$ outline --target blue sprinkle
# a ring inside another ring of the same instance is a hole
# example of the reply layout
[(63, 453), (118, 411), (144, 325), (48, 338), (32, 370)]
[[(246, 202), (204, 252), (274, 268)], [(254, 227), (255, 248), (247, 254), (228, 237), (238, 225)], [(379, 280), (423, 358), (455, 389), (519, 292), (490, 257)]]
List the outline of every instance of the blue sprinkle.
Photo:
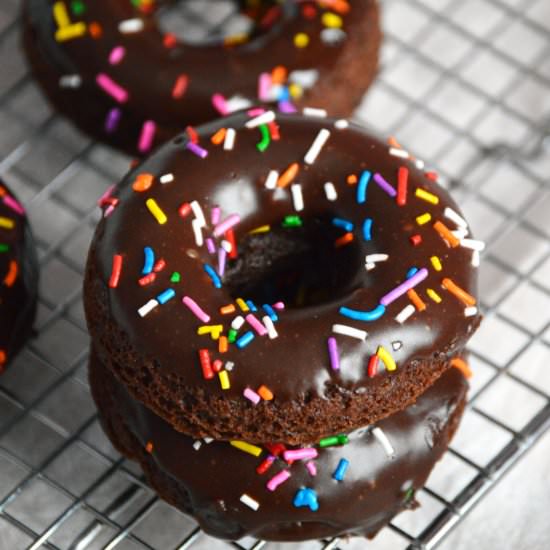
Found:
[(413, 267), (409, 269), (406, 275), (406, 279), (410, 279), (412, 277), (418, 272), (418, 268), (414, 267)]
[(209, 276), (211, 278), (214, 285), (218, 289), (222, 287), (221, 279), (220, 278), (216, 272), (213, 267), (208, 264), (204, 264), (204, 269), (205, 271)]
[(371, 218), (366, 218), (363, 224), (363, 236), (366, 241), (370, 241), (372, 237), (371, 234), (372, 224), (373, 222)]
[(270, 305), (266, 304), (265, 303), (262, 307), (266, 313), (274, 323), (278, 321), (278, 316), (275, 311)]
[(258, 310), (256, 306), (253, 301), (249, 300), (246, 300), (246, 303), (251, 312), (257, 312)]
[(142, 272), (143, 276), (152, 273), (154, 267), (155, 259), (155, 253), (151, 247), (145, 247), (144, 250), (145, 257), (144, 266)]
[(362, 172), (359, 180), (357, 188), (357, 203), (362, 204), (366, 202), (368, 185), (371, 178), (371, 172), (366, 170)]
[(316, 492), (312, 489), (308, 488), (302, 488), (297, 492), (293, 501), (293, 505), (296, 507), (302, 507), (306, 506), (310, 508), (310, 510), (316, 512), (319, 508)]
[(333, 478), (338, 481), (343, 481), (345, 475), (349, 465), (349, 461), (346, 459), (342, 458), (339, 462), (337, 467), (334, 473), (333, 474)]
[(173, 289), (168, 289), (163, 292), (156, 297), (157, 301), (162, 305), (169, 301), (170, 300), (175, 297), (176, 293)]
[(335, 226), (343, 229), (347, 232), (349, 232), (353, 231), (354, 227), (354, 225), (351, 221), (340, 218), (333, 218), (332, 223)]
[(278, 101), (290, 101), (290, 93), (288, 87), (284, 86), (281, 86), (280, 92), (279, 94)]
[(251, 331), (247, 331), (247, 332), (237, 339), (236, 344), (239, 349), (242, 349), (248, 345), (255, 337), (253, 332)]
[(339, 309), (339, 313), (344, 316), (350, 318), (354, 320), (363, 321), (374, 321), (380, 318), (385, 312), (385, 306), (379, 304), (376, 308), (370, 311), (366, 311), (354, 310), (346, 307), (342, 307)]

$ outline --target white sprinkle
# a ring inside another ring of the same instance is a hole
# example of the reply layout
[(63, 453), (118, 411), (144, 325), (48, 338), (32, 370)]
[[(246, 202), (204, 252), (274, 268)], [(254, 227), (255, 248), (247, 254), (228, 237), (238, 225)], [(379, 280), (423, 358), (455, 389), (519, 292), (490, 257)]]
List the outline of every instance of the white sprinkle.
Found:
[(456, 225), (465, 229), (469, 227), (465, 219), (460, 216), (456, 211), (449, 207), (446, 207), (444, 211), (444, 216), (453, 221)]
[(267, 329), (269, 338), (274, 339), (278, 337), (278, 334), (275, 328), (274, 324), (272, 320), (269, 316), (265, 315), (267, 316), (262, 317), (262, 320), (266, 329)]
[(224, 142), (223, 149), (226, 150), (233, 150), (236, 136), (236, 131), (232, 128), (228, 128), (226, 132)]
[(236, 95), (226, 99), (226, 107), (229, 112), (232, 113), (236, 111), (243, 110), (249, 108), (253, 105), (251, 101), (244, 97), (239, 95)]
[(239, 330), (243, 325), (245, 321), (244, 317), (239, 315), (232, 320), (231, 327), (235, 330)]
[(126, 34), (136, 33), (141, 31), (144, 27), (144, 23), (142, 19), (136, 18), (132, 18), (134, 19), (129, 19), (121, 21), (118, 26), (119, 32)]
[(299, 84), (302, 88), (307, 89), (311, 88), (315, 85), (319, 78), (319, 71), (315, 69), (306, 69), (304, 70), (295, 70), (289, 73), (288, 80), (289, 82)]
[(82, 83), (82, 79), (80, 75), (76, 74), (66, 75), (61, 76), (59, 80), (59, 84), (61, 88), (71, 88), (75, 89), (80, 87)]
[(457, 228), (459, 229), (452, 230), (451, 233), (460, 241), (466, 238), (468, 234), (468, 230), (463, 228)]
[(476, 250), (474, 250), (472, 254), (472, 256), (471, 263), (473, 267), (479, 267), (480, 265), (480, 252)]
[(200, 227), (206, 227), (206, 222), (204, 214), (202, 209), (199, 203), (195, 200), (190, 203), (190, 206)]
[(225, 370), (228, 370), (226, 371), (231, 372), (233, 369), (235, 365), (234, 362), (230, 361), (227, 361), (225, 365)]
[(144, 317), (159, 305), (156, 299), (150, 299), (145, 305), (138, 309), (138, 313), (142, 318)]
[(309, 107), (305, 107), (303, 110), (303, 114), (306, 116), (322, 118), (326, 118), (327, 114), (326, 110), (322, 109)]
[(367, 263), (375, 263), (382, 262), (388, 260), (389, 256), (388, 254), (376, 253), (374, 254), (370, 254), (366, 256), (365, 261)]
[(271, 190), (276, 189), (279, 176), (279, 173), (275, 170), (271, 170), (269, 173), (265, 182), (265, 186), (266, 188)]
[(291, 192), (293, 200), (294, 207), (297, 212), (304, 210), (304, 203), (301, 184), (291, 184)]
[(402, 324), (415, 312), (415, 308), (412, 304), (408, 304), (395, 318), (395, 319), (398, 323)]
[(199, 440), (195, 440), (193, 444), (193, 448), (197, 451), (199, 450), (202, 445), (202, 442)]
[(471, 307), (467, 307), (464, 309), (464, 313), (465, 317), (469, 317), (477, 315), (478, 311), (477, 307), (473, 306), (469, 306)]
[(367, 262), (365, 265), (365, 267), (367, 271), (371, 271), (371, 270), (375, 269), (376, 265), (375, 263)]
[(202, 247), (204, 243), (204, 239), (203, 237), (201, 225), (200, 226), (199, 220), (195, 219), (193, 220), (192, 221), (192, 227), (194, 234), (196, 244), (198, 247)]
[(311, 165), (315, 162), (323, 147), (326, 143), (330, 136), (330, 131), (324, 128), (319, 131), (314, 141), (304, 158), (304, 163)]
[(364, 341), (367, 338), (368, 334), (366, 331), (355, 328), (347, 325), (339, 324), (333, 324), (332, 329), (333, 333), (344, 335)]
[(389, 150), (390, 155), (401, 158), (408, 159), (410, 155), (407, 151), (393, 147), (392, 146)]
[(253, 510), (256, 511), (259, 509), (260, 505), (259, 503), (248, 495), (244, 494), (240, 496), (240, 501), (247, 506)]
[(415, 165), (417, 169), (422, 170), (423, 170), (425, 166), (425, 162), (422, 160), (418, 159), (415, 161)]
[(403, 344), (401, 341), (392, 341), (391, 346), (392, 344), (392, 349), (395, 351), (397, 351), (402, 348)]
[(337, 192), (333, 183), (332, 182), (328, 182), (324, 184), (324, 188), (326, 196), (329, 201), (333, 201), (337, 200), (338, 196)]
[(347, 34), (342, 29), (334, 28), (326, 28), (321, 31), (320, 36), (323, 43), (332, 44), (336, 44), (341, 42), (346, 39)]
[(263, 124), (267, 124), (275, 120), (275, 113), (272, 111), (268, 111), (246, 122), (245, 126), (250, 129), (255, 128)]
[(214, 440), (214, 438), (210, 437), (204, 437), (203, 440), (206, 444), (209, 444), (213, 442)]
[(349, 121), (346, 119), (340, 119), (335, 122), (334, 126), (338, 129), (342, 130), (343, 129), (347, 129), (349, 126)]
[(221, 242), (221, 246), (228, 254), (231, 253), (232, 249), (232, 245), (229, 241), (225, 240), (222, 240)]
[(472, 239), (462, 239), (460, 243), (463, 247), (467, 248), (481, 252), (485, 249), (485, 244), (483, 241)]
[(165, 184), (170, 183), (174, 181), (174, 175), (171, 173), (167, 174), (166, 174), (160, 177), (160, 180), (159, 180), (161, 184)]
[(382, 446), (388, 458), (393, 459), (395, 456), (395, 451), (386, 435), (381, 428), (375, 427), (372, 431), (374, 436)]

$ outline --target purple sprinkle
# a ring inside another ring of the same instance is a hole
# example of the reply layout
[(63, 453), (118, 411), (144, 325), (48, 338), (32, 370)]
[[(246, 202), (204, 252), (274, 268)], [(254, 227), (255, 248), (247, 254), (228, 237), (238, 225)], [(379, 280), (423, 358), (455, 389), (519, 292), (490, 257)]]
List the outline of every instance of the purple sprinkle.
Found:
[(108, 133), (113, 133), (117, 128), (122, 114), (120, 108), (112, 108), (108, 113), (105, 124), (105, 128)]
[(216, 250), (215, 244), (212, 238), (207, 238), (206, 240), (206, 244), (208, 252), (211, 254), (215, 254)]
[(340, 364), (337, 343), (336, 339), (333, 337), (328, 337), (328, 347), (330, 360), (332, 369), (336, 371), (340, 370)]
[(189, 141), (186, 146), (186, 148), (194, 154), (198, 156), (203, 159), (207, 157), (208, 155), (208, 151), (197, 144), (193, 143), (194, 142)]
[(427, 278), (428, 274), (428, 270), (426, 268), (422, 268), (411, 277), (404, 282), (381, 298), (380, 302), (383, 306), (387, 306), (404, 294), (409, 290), (413, 288), (422, 281)]
[(225, 270), (226, 264), (227, 252), (224, 248), (220, 248), (218, 251), (218, 272), (221, 278), (222, 277), (223, 277)]
[(391, 197), (395, 197), (397, 194), (396, 190), (378, 173), (374, 174), (374, 179), (377, 184)]
[(278, 108), (280, 112), (288, 114), (296, 113), (297, 111), (296, 107), (290, 102), (288, 101), (280, 101), (278, 104)]

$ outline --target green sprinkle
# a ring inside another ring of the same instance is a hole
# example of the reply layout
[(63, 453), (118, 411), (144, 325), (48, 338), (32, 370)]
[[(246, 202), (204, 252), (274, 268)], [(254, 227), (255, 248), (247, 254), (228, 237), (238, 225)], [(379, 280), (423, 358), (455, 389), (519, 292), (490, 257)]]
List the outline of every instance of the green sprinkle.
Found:
[(71, 4), (71, 9), (74, 15), (79, 16), (83, 14), (86, 10), (86, 6), (85, 5), (82, 1), (78, 0), (74, 0)]
[(171, 276), (170, 281), (173, 283), (179, 283), (181, 280), (181, 276), (179, 272), (174, 272)]
[(9, 251), (9, 245), (7, 244), (0, 244), (0, 253), (4, 253)]
[(319, 446), (322, 448), (339, 445), (344, 445), (348, 443), (348, 438), (344, 433), (339, 435), (335, 435), (324, 438), (319, 441)]
[(232, 328), (228, 330), (228, 342), (231, 343), (235, 343), (235, 340), (236, 342), (238, 331)]
[(303, 224), (302, 220), (300, 216), (294, 215), (289, 215), (284, 218), (282, 225), (284, 227), (301, 227)]
[(409, 501), (414, 497), (415, 491), (414, 487), (412, 485), (406, 492), (404, 498), (404, 502), (408, 502)]
[(264, 152), (268, 147), (270, 143), (271, 139), (268, 126), (265, 124), (259, 125), (259, 129), (262, 135), (262, 137), (261, 141), (256, 144), (257, 148), (260, 152)]

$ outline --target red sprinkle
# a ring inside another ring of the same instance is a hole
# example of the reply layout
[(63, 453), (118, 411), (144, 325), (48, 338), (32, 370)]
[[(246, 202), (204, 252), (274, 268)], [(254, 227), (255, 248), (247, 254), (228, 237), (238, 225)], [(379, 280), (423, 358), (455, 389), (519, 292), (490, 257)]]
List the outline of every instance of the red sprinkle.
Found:
[(222, 369), (223, 367), (223, 363), (221, 360), (217, 359), (212, 363), (212, 368), (215, 373), (219, 373)]
[(422, 239), (421, 235), (417, 234), (413, 235), (410, 238), (411, 243), (415, 246), (417, 246), (422, 243)]
[(142, 286), (146, 286), (154, 282), (156, 278), (156, 274), (155, 273), (151, 273), (147, 275), (146, 275), (138, 280), (139, 285)]
[(407, 192), (409, 171), (407, 167), (403, 166), (398, 169), (398, 178), (397, 195), (396, 199), (399, 206), (404, 206), (407, 201)]
[(284, 444), (280, 443), (268, 443), (264, 445), (270, 453), (276, 457), (280, 456), (285, 451), (287, 450)]
[(117, 288), (119, 281), (122, 267), (122, 263), (123, 259), (122, 256), (117, 254), (113, 256), (112, 271), (111, 276), (109, 282), (109, 288)]
[(172, 48), (177, 45), (177, 37), (172, 33), (168, 33), (164, 35), (163, 40), (163, 45), (168, 49)]
[(271, 139), (275, 141), (276, 141), (280, 140), (280, 134), (279, 127), (275, 121), (271, 121), (268, 125), (269, 130)]
[(436, 172), (430, 171), (432, 172), (425, 172), (425, 177), (430, 180), (436, 182), (437, 182), (438, 178), (438, 176), (437, 172)]
[(185, 131), (193, 144), (198, 144), (199, 142), (199, 137), (195, 129), (191, 126), (187, 126)]
[(188, 86), (189, 79), (186, 74), (181, 74), (176, 80), (173, 87), (172, 92), (172, 97), (175, 99), (179, 99), (184, 96)]
[(236, 259), (238, 255), (237, 250), (237, 246), (235, 237), (233, 229), (229, 229), (224, 235), (226, 240), (230, 243), (231, 247), (231, 251), (228, 256), (232, 259)]
[(207, 349), (199, 349), (199, 356), (202, 370), (204, 378), (208, 380), (214, 378), (214, 374), (211, 363), (209, 352)]
[(268, 471), (269, 469), (272, 465), (275, 459), (276, 458), (272, 456), (269, 456), (256, 468), (256, 472), (260, 475), (261, 475)]
[(160, 272), (166, 267), (166, 263), (164, 259), (159, 259), (155, 264), (153, 268), (153, 270), (155, 273), (159, 273)]
[(370, 357), (368, 364), (368, 375), (371, 379), (372, 378), (376, 375), (378, 371), (378, 367), (379, 359), (378, 355), (375, 354)]
[(180, 217), (184, 218), (191, 213), (192, 209), (189, 203), (184, 203), (179, 207), (178, 211), (178, 215), (179, 213)]

